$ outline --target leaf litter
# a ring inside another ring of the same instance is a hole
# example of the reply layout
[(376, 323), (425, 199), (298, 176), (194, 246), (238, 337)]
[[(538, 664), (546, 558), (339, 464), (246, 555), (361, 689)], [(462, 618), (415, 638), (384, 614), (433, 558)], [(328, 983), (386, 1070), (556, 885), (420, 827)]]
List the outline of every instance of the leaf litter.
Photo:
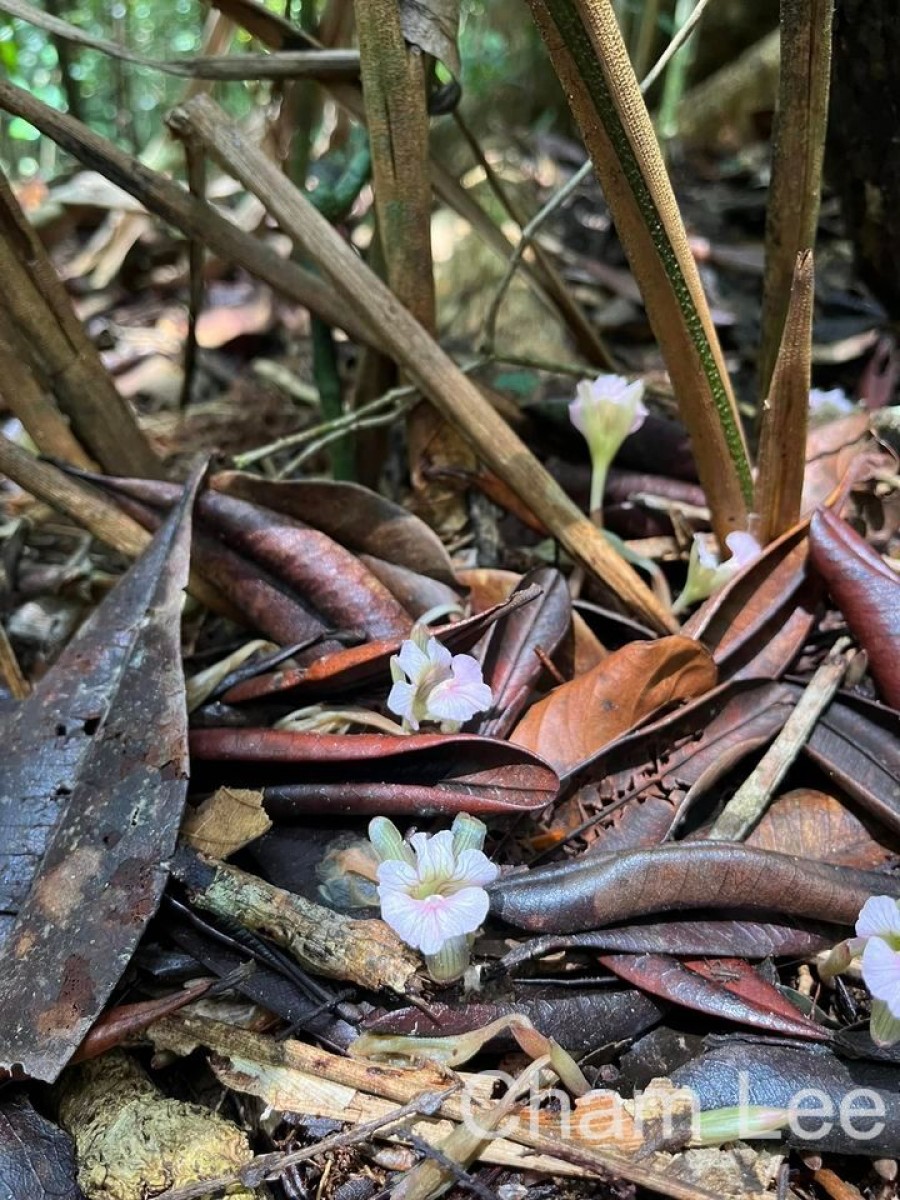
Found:
[[(128, 1197), (147, 1187), (181, 1200), (234, 1186), (256, 1195), (300, 1195), (303, 1164), (329, 1152), (343, 1181), (379, 1180), (395, 1195), (428, 1196), (455, 1182), (478, 1191), (548, 1175), (590, 1188), (644, 1188), (674, 1196), (773, 1195), (787, 1146), (815, 1154), (895, 1156), (897, 1058), (864, 1032), (870, 1004), (862, 986), (816, 979), (818, 958), (847, 934), (869, 895), (900, 896), (895, 868), (900, 819), (896, 530), (886, 527), (895, 462), (860, 411), (810, 430), (800, 519), (666, 637), (608, 607), (609, 593), (545, 541), (553, 531), (505, 481), (486, 469), (464, 477), (496, 506), (473, 516), (475, 555), (377, 491), (351, 481), (271, 477), (278, 451), (260, 475), (226, 468), (181, 484), (68, 471), (155, 535), (149, 549), (117, 583), (118, 562), (98, 589), (107, 594), (54, 662), (32, 661), (30, 697), (4, 708), (0, 935), (3, 1069), (21, 1081), (0, 1104), (1, 1188), (30, 1171), (41, 1177), (35, 1195), (102, 1195), (106, 1171)], [(403, 833), (434, 834), (465, 813), (487, 824), (486, 851), (500, 869), (464, 980), (441, 988), (379, 913), (378, 862), (365, 835), (369, 817), (395, 817)], [(683, 429), (668, 418), (665, 382), (645, 427), (628, 437), (610, 476), (605, 521), (637, 565), (650, 561), (678, 586), (693, 531), (710, 520)], [(417, 621), (451, 654), (475, 657), (494, 700), (454, 732), (404, 731), (388, 704), (392, 666)], [(778, 735), (833, 641), (848, 632), (866, 653), (814, 725), (757, 825), (740, 844), (714, 841), (712, 824)], [(570, 495), (587, 493), (584, 453), (558, 419), (565, 381), (547, 385), (530, 370), (534, 401), (509, 414), (535, 448), (548, 441)], [(820, 1090), (835, 1112), (863, 1087), (885, 1110), (888, 1133), (856, 1140), (843, 1129), (800, 1138), (786, 1118), (800, 1083)], [(204, 349), (271, 333), (274, 305), (252, 285), (237, 307), (204, 313)], [(110, 1101), (152, 1132), (155, 1158), (122, 1163), (106, 1155)], [(717, 1117), (743, 1103), (750, 1118), (736, 1146), (703, 1148), (689, 1110)], [(292, 28), (278, 16), (242, 3), (217, 5), (277, 52)], [(219, 590), (220, 612), (182, 605), (189, 551), (194, 570)], [(650, 1084), (631, 1096), (624, 1060), (656, 1039), (684, 1056), (649, 1050)], [(250, 462), (262, 439), (240, 444), (240, 402), (211, 437)], [(463, 1071), (443, 1067), (438, 1043), (474, 1037), (479, 1056)], [(200, 405), (188, 410), (180, 452), (205, 442)], [(268, 396), (275, 438), (296, 431), (295, 419)], [(223, 1108), (214, 1121), (180, 1096), (202, 1090)], [(174, 1165), (194, 1119), (199, 1165)], [(595, 258), (573, 249), (571, 263), (588, 277)], [(466, 1125), (466, 1103), (485, 1125), (479, 1140)], [(498, 1101), (494, 1069), (506, 1072), (507, 1093)], [(573, 1130), (566, 1106), (590, 1120)], [(127, 236), (147, 239), (144, 219)]]

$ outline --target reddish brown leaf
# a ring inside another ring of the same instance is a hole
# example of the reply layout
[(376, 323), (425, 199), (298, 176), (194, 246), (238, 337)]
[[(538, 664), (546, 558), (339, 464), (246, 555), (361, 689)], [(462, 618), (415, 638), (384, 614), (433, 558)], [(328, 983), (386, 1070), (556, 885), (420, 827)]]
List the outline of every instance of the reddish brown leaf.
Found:
[(736, 959), (705, 962), (684, 963), (664, 955), (601, 955), (599, 961), (618, 976), (658, 997), (717, 1018), (787, 1036), (818, 1040), (831, 1040), (828, 1031), (808, 1020), (784, 999), (774, 986), (763, 981), (748, 964)]
[(514, 730), (511, 740), (540, 754), (565, 773), (655, 711), (674, 702), (693, 698), (711, 690), (716, 684), (716, 668), (706, 649), (690, 638), (674, 635), (649, 643), (632, 643), (611, 654), (590, 672), (556, 688), (548, 697), (534, 705)]
[[(3, 774), (0, 813), (6, 825), (4, 870), (12, 869), (13, 893), (4, 897), (6, 911), (20, 910), (6, 946), (7, 968), (0, 976), (0, 1004), (15, 1018), (0, 1025), (0, 1064), (49, 1082), (55, 1080), (104, 1006), (160, 900), (187, 792), (187, 727), (180, 639), (181, 596), (188, 577), (191, 507), (200, 477), (198, 473), (148, 548), (91, 617), (29, 699), (15, 709), (4, 730), (3, 743), (12, 750)], [(42, 828), (41, 841), (57, 823), (24, 902), (34, 861), (27, 856), (42, 847), (31, 839), (31, 825)]]
[[(280, 730), (219, 728), (192, 731), (190, 743), (193, 762), (231, 763), (226, 776), (233, 783), (246, 780), (263, 789), (265, 810), (276, 819), (290, 819), (307, 813), (363, 815), (396, 814), (506, 813), (539, 810), (556, 798), (559, 780), (554, 771), (537, 757), (506, 742), (469, 735), (425, 734), (399, 738), (381, 734), (337, 735), (307, 734)], [(204, 774), (215, 774), (214, 768), (206, 768)]]
[(368, 554), (359, 553), (359, 560), (388, 590), (409, 614), (416, 619), (434, 609), (459, 606), (461, 598), (461, 588), (455, 589), (432, 577)]
[(211, 477), (210, 486), (214, 489), (298, 519), (324, 533), (351, 551), (372, 556), (455, 587), (456, 578), (449, 555), (436, 533), (414, 514), (369, 489), (354, 483), (306, 480), (274, 481), (250, 474), (225, 471)]
[[(458, 572), (459, 581), (470, 590), (470, 606), (473, 613), (483, 612), (506, 599), (516, 588), (523, 577), (514, 572), (493, 568), (473, 568)], [(572, 611), (572, 620), (574, 639), (574, 675), (581, 675), (594, 667), (607, 656), (607, 651), (579, 613)], [(647, 637), (656, 636), (647, 630)]]
[(805, 788), (792, 791), (778, 798), (767, 811), (747, 839), (747, 844), (774, 851), (787, 852), (860, 869), (876, 869), (894, 857), (894, 852), (877, 841), (862, 823), (836, 798), (816, 790)]
[[(364, 685), (390, 685), (389, 663), (391, 656), (398, 653), (401, 639), (372, 642), (323, 657), (307, 667), (292, 667), (269, 673), (241, 683), (230, 689), (222, 698), (225, 703), (236, 704), (271, 698), (286, 701), (305, 694), (330, 695)], [(541, 592), (535, 588), (516, 595), (486, 611), (450, 625), (438, 627), (432, 630), (434, 636), (455, 653), (469, 651), (493, 623), (536, 599)]]
[(870, 671), (886, 701), (894, 708), (900, 708), (900, 579), (881, 558), (847, 523), (827, 510), (819, 509), (813, 516), (810, 528), (810, 542), (813, 565), (824, 580), (854, 635), (867, 652)]
[(115, 1006), (103, 1014), (94, 1025), (72, 1057), (71, 1064), (94, 1058), (123, 1043), (126, 1039), (135, 1037), (146, 1029), (155, 1021), (171, 1014), (198, 999), (207, 992), (215, 981), (204, 979), (195, 982), (178, 991), (156, 999)]
[(695, 612), (683, 626), (683, 633), (702, 642), (711, 652), (723, 678), (779, 678), (794, 659), (809, 635), (821, 597), (819, 582), (809, 577), (807, 525), (805, 521), (768, 545), (761, 556), (749, 564)]
[(535, 687), (546, 671), (540, 655), (546, 660), (553, 657), (571, 625), (572, 610), (567, 585), (562, 575), (553, 568), (540, 567), (524, 576), (515, 590), (524, 590), (533, 585), (542, 589), (538, 600), (515, 613), (499, 625), (495, 625), (488, 635), (481, 657), (485, 681), (490, 685), (494, 701), (490, 715), (473, 722), (473, 727), (484, 736), (503, 738), (507, 735), (530, 698)]
[(657, 848), (623, 854), (585, 856), (569, 862), (502, 878), (490, 888), (493, 914), (519, 927), (538, 932), (564, 933), (596, 928), (651, 913), (690, 908), (759, 908), (849, 925), (854, 923), (865, 900), (877, 894), (900, 896), (900, 879), (889, 875), (846, 868), (729, 843), (696, 842), (667, 844)]

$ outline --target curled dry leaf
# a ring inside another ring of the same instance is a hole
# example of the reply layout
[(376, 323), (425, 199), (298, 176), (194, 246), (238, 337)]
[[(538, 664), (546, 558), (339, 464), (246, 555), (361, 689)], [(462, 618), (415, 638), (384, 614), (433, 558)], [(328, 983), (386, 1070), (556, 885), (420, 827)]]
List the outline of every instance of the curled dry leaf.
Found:
[(823, 579), (854, 635), (867, 652), (870, 670), (883, 696), (892, 707), (900, 709), (900, 579), (871, 547), (844, 521), (827, 510), (820, 509), (812, 517), (810, 528), (810, 547), (813, 564)]
[(543, 756), (561, 772), (569, 771), (652, 713), (671, 703), (692, 699), (709, 691), (716, 685), (716, 668), (707, 650), (693, 639), (675, 635), (652, 642), (628, 644), (612, 654), (591, 671), (557, 688), (532, 707), (513, 732), (510, 740)]
[[(236, 685), (225, 693), (222, 699), (226, 704), (241, 704), (263, 699), (287, 702), (301, 695), (331, 695), (367, 684), (388, 686), (390, 680), (389, 665), (391, 657), (399, 653), (401, 638), (371, 642), (351, 649), (336, 652), (318, 660), (307, 667), (288, 667), (259, 676)], [(536, 599), (540, 595), (539, 588), (530, 588), (516, 594), (504, 602), (456, 623), (431, 629), (431, 634), (455, 654), (469, 651), (493, 623)]]
[(528, 751), (502, 741), (470, 735), (427, 734), (404, 737), (376, 734), (336, 735), (298, 733), (284, 730), (219, 728), (193, 730), (190, 749), (195, 764), (212, 761), (229, 764), (228, 779), (241, 778), (263, 788), (266, 813), (283, 820), (311, 813), (344, 813), (357, 816), (385, 814), (408, 815), (512, 813), (539, 810), (556, 799), (559, 780), (550, 766)]

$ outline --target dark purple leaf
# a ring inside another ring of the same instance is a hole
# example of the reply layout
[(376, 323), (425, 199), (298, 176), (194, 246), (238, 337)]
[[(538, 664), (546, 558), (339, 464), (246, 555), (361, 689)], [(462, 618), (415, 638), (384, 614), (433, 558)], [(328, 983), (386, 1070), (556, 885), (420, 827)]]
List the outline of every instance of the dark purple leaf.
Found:
[(76, 1162), (73, 1142), (69, 1136), (35, 1111), (25, 1094), (6, 1094), (0, 1101), (0, 1200), (85, 1200), (76, 1180)]
[[(672, 1074), (671, 1081), (677, 1087), (691, 1088), (701, 1111), (740, 1106), (811, 1109), (809, 1117), (798, 1116), (784, 1132), (785, 1142), (805, 1151), (897, 1157), (897, 1131), (900, 1126), (900, 1076), (896, 1067), (866, 1062), (844, 1062), (826, 1047), (759, 1043), (738, 1037), (716, 1046)], [(880, 1115), (873, 1115), (873, 1109), (880, 1104)]]
[(513, 925), (536, 932), (565, 933), (597, 928), (651, 913), (691, 908), (762, 909), (852, 926), (863, 904), (872, 895), (885, 894), (900, 897), (900, 877), (846, 868), (724, 842), (676, 843), (625, 854), (585, 856), (562, 864), (508, 875), (491, 886), (491, 912)]
[(709, 920), (699, 917), (693, 920), (640, 924), (564, 936), (551, 935), (531, 940), (507, 954), (502, 961), (505, 970), (511, 970), (528, 961), (564, 950), (589, 950), (635, 954), (669, 954), (681, 956), (707, 955), (761, 959), (771, 957), (809, 957), (834, 945), (844, 934), (839, 927), (819, 924), (808, 928), (740, 920)]
[[(664, 1011), (663, 1005), (637, 991), (617, 991), (583, 988), (576, 993), (543, 985), (529, 994), (523, 986), (512, 1001), (462, 1003), (457, 1005), (430, 1002), (427, 1015), (421, 1008), (406, 1007), (369, 1018), (363, 1025), (367, 1032), (424, 1037), (449, 1037), (472, 1031), (510, 1014), (519, 1013), (529, 1018), (540, 1032), (554, 1039), (573, 1055), (589, 1053), (604, 1045), (632, 1039), (657, 1022)], [(489, 1044), (498, 1049), (515, 1049), (517, 1044), (512, 1036), (501, 1035)]]

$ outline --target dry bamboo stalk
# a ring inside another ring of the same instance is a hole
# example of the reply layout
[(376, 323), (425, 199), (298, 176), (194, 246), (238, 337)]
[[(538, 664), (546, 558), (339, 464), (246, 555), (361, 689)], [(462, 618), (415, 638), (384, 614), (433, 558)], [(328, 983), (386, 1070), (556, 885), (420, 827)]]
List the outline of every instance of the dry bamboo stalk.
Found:
[[(369, 131), (376, 212), (388, 283), (397, 298), (433, 337), (436, 331), (436, 308), (431, 241), (431, 186), (429, 176), (429, 120), (426, 105), (425, 55), (405, 42), (396, 0), (357, 0), (355, 10), (360, 52), (366, 122)], [(444, 536), (456, 534), (468, 524), (465, 497), (459, 489), (425, 477), (422, 468), (426, 462), (437, 470), (474, 470), (475, 458), (471, 449), (432, 406), (423, 401), (414, 407), (407, 418), (408, 456), (416, 510)]]
[[(0, 472), (28, 493), (76, 521), (100, 541), (131, 558), (139, 557), (150, 541), (153, 535), (88, 485), (49, 464), (41, 462), (0, 433)], [(243, 624), (243, 618), (213, 585), (192, 571), (188, 588), (191, 595), (209, 608)]]
[(233, 224), (209, 203), (194, 197), (177, 184), (154, 172), (78, 121), (47, 106), (21, 88), (0, 79), (0, 107), (28, 121), (90, 169), (98, 171), (133, 196), (149, 210), (187, 236), (201, 239), (213, 253), (242, 267), (281, 294), (321, 316), (328, 323), (345, 330), (354, 340), (378, 346), (373, 330), (359, 322), (336, 297), (333, 289), (315, 275), (278, 256), (275, 252)]
[(821, 191), (829, 97), (834, 0), (781, 0), (779, 102), (776, 110), (771, 179), (766, 226), (766, 251), (759, 372), (761, 397), (765, 398), (769, 393), (787, 315), (797, 254), (815, 246)]
[(514, 490), (577, 561), (623, 604), (658, 630), (673, 631), (676, 627), (671, 615), (617, 554), (470, 381), (327, 222), (256, 147), (250, 145), (233, 122), (209, 97), (200, 96), (173, 111), (169, 121), (179, 134), (200, 138), (220, 164), (262, 200), (287, 234), (315, 262), (359, 319), (379, 328), (385, 347), (432, 403), (461, 431), (485, 462)]
[(611, 0), (528, 0), (584, 138), (671, 377), (680, 411), (690, 436), (700, 479), (709, 503), (715, 532), (721, 543), (729, 532), (747, 528), (747, 507), (752, 499), (752, 480), (740, 421), (718, 340), (656, 136), (618, 28)]
[(78, 318), (39, 238), (25, 218), (4, 175), (0, 171), (0, 269), (9, 318), (19, 333), (21, 344), (34, 365), (47, 380), (82, 445), (109, 472), (158, 477), (163, 474), (162, 464), (147, 442), (129, 405), (119, 394)]
[(811, 372), (814, 277), (813, 252), (808, 249), (797, 256), (786, 319), (768, 396), (763, 405), (760, 435), (759, 460), (755, 507), (759, 517), (758, 538), (764, 546), (796, 523), (799, 518), (804, 480)]
[(83, 469), (94, 470), (97, 466), (85, 452), (55, 404), (46, 394), (28, 365), (17, 334), (5, 310), (0, 309), (0, 398), (20, 422), (39, 451), (43, 454), (60, 459)]

